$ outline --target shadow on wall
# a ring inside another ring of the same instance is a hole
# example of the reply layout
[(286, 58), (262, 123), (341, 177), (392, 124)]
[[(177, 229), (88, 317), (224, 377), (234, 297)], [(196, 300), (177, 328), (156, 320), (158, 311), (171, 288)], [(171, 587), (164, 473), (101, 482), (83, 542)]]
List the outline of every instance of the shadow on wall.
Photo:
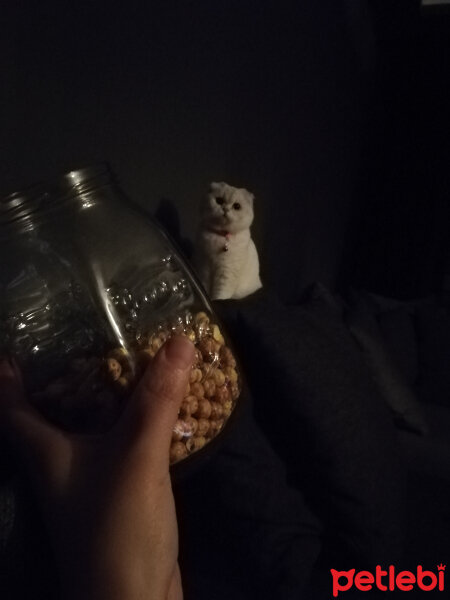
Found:
[[(318, 242), (324, 238), (339, 242), (342, 206), (336, 204), (347, 199), (357, 154), (358, 101), (356, 93), (359, 64), (347, 28), (347, 15), (343, 1), (325, 0), (321, 3), (288, 3), (282, 6), (273, 1), (231, 0), (225, 3), (175, 1), (170, 3), (158, 2), (132, 10), (110, 5), (107, 12), (92, 3), (72, 5), (70, 14), (57, 3), (29, 6), (11, 5), (5, 10), (3, 112), (6, 116), (0, 164), (0, 188), (5, 191), (90, 162), (108, 160), (129, 196), (154, 213), (160, 198), (177, 199), (182, 235), (193, 238), (197, 221), (197, 204), (210, 180), (223, 180), (255, 191), (259, 203), (255, 225), (256, 238), (261, 213), (266, 213), (267, 268), (273, 283), (288, 294), (305, 277), (323, 278), (335, 268), (336, 249)], [(325, 224), (315, 216), (331, 214)]]
[(420, 12), (419, 2), (404, 0), (389, 4), (378, 0), (370, 2), (378, 47), (378, 58), (362, 151), (360, 175), (357, 185), (352, 224), (346, 252), (342, 277), (343, 282), (404, 299), (422, 296), (442, 289), (447, 258), (450, 254), (450, 177), (448, 167), (450, 160), (450, 112), (450, 84), (448, 76), (448, 66), (450, 59), (450, 14), (439, 15)]
[[(181, 236), (193, 240), (197, 222), (197, 206), (210, 180), (222, 180), (250, 189), (257, 197), (254, 233), (268, 280), (289, 300), (313, 279), (333, 287), (338, 273), (348, 219), (355, 208), (372, 215), (370, 193), (373, 180), (384, 178), (405, 212), (418, 180), (409, 183), (398, 175), (419, 165), (420, 144), (408, 137), (392, 138), (400, 123), (406, 133), (408, 124), (400, 119), (404, 105), (414, 124), (419, 120), (419, 100), (424, 100), (427, 66), (440, 49), (407, 19), (416, 4), (402, 0), (389, 12), (379, 0), (324, 0), (320, 3), (235, 0), (223, 3), (172, 1), (126, 10), (120, 6), (101, 7), (91, 3), (74, 4), (69, 13), (57, 2), (24, 7), (11, 3), (5, 8), (1, 55), (5, 64), (1, 98), (4, 121), (0, 162), (0, 189), (5, 192), (80, 165), (105, 160), (110, 163), (128, 195), (151, 212), (161, 212), (160, 198), (176, 199)], [(365, 244), (383, 224), (378, 215), (373, 223), (357, 224), (361, 234), (352, 248), (359, 261), (358, 269), (351, 268), (365, 287), (389, 287), (394, 281), (376, 270), (381, 251), (396, 267), (395, 273), (405, 272), (406, 255), (399, 259), (389, 254), (393, 230), (383, 231), (378, 246)], [(430, 47), (430, 61), (421, 65), (422, 79), (416, 77), (417, 49), (408, 56), (409, 36), (422, 42), (420, 48)], [(410, 151), (399, 172), (394, 167), (405, 146)], [(386, 144), (397, 140), (396, 154), (386, 153)], [(361, 140), (373, 151), (361, 159)], [(418, 214), (411, 231), (417, 231), (424, 215)], [(388, 113), (378, 114), (374, 104), (388, 107)], [(382, 49), (382, 59), (374, 71), (374, 59)], [(433, 236), (427, 234), (421, 240), (425, 246)], [(438, 99), (437, 77), (432, 98)], [(398, 81), (404, 63), (409, 69)], [(356, 188), (360, 166), (362, 185)], [(437, 116), (429, 122), (437, 128)], [(396, 193), (406, 181), (403, 194)], [(389, 66), (390, 56), (398, 62)]]
[(177, 202), (166, 198), (162, 198), (154, 214), (154, 216), (157, 221), (169, 235), (181, 251), (186, 258), (191, 259), (194, 247), (193, 240), (183, 237), (183, 233), (180, 224), (180, 217)]

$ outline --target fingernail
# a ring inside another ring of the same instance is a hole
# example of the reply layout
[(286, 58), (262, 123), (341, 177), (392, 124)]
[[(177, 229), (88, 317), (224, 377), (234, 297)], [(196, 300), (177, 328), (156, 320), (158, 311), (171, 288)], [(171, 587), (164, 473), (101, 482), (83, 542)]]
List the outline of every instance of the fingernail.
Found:
[(194, 358), (195, 348), (192, 342), (187, 338), (183, 336), (176, 336), (169, 339), (164, 346), (166, 358), (171, 362), (174, 368), (185, 369), (191, 366)]

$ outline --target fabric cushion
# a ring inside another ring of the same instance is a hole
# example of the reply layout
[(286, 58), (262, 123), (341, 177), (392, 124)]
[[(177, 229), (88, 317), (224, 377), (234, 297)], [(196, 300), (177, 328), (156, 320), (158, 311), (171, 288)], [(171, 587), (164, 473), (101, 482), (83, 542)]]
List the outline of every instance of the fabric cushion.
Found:
[(351, 306), (346, 315), (346, 322), (355, 339), (359, 344), (369, 366), (371, 374), (378, 387), (380, 394), (393, 413), (396, 424), (400, 427), (422, 434), (427, 434), (428, 428), (419, 403), (413, 391), (397, 367), (384, 342), (382, 334), (376, 318), (366, 304), (363, 297), (353, 293), (351, 297)]
[(413, 435), (409, 432), (403, 431), (399, 433), (399, 438), (407, 459), (408, 468), (413, 471), (431, 476), (437, 479), (442, 479), (446, 480), (450, 483), (450, 408), (431, 403), (424, 406), (424, 411), (427, 417), (427, 421), (430, 425), (430, 434), (427, 438), (423, 438)]
[(381, 333), (389, 354), (407, 383), (412, 386), (416, 382), (418, 375), (418, 347), (417, 338), (412, 311), (406, 307), (403, 307), (392, 310), (381, 312), (378, 316), (378, 321)]
[(299, 300), (296, 304), (299, 305), (308, 306), (308, 310), (315, 310), (325, 315), (328, 314), (333, 316), (339, 320), (344, 314), (346, 307), (345, 301), (336, 293), (331, 292), (325, 285), (320, 282), (314, 282), (304, 290)]
[(417, 384), (418, 393), (425, 402), (432, 402), (450, 407), (450, 315), (445, 309), (435, 304), (422, 306), (417, 311), (417, 324), (419, 343), (419, 376)]
[(389, 412), (379, 396), (358, 347), (344, 324), (330, 313), (326, 317), (317, 310), (317, 304), (286, 307), (271, 294), (263, 290), (239, 302), (216, 302), (216, 306), (223, 313), (226, 308), (235, 312), (232, 329), (255, 401), (255, 414), (270, 442), (286, 464), (289, 481), (305, 493), (308, 500), (326, 524), (327, 545), (335, 559), (334, 565), (357, 564), (374, 565), (378, 561), (394, 560), (398, 555), (402, 534), (402, 499), (404, 471), (400, 462), (395, 432)]

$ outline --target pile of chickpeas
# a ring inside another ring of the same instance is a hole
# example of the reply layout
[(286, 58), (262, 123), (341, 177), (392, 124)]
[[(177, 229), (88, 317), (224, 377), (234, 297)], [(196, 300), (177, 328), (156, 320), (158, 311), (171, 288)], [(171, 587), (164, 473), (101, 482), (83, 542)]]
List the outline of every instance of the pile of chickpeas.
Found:
[(65, 376), (53, 381), (41, 392), (34, 395), (34, 402), (49, 418), (64, 427), (81, 432), (100, 431), (109, 429), (117, 419), (127, 399), (158, 351), (172, 334), (187, 336), (196, 346), (195, 358), (185, 393), (173, 431), (170, 453), (170, 463), (175, 463), (200, 450), (221, 431), (232, 412), (240, 395), (240, 382), (233, 352), (226, 344), (220, 329), (205, 312), (199, 312), (192, 316), (189, 324), (161, 327), (155, 332), (140, 338), (130, 353), (122, 347), (111, 349), (103, 359), (95, 356), (74, 359)]

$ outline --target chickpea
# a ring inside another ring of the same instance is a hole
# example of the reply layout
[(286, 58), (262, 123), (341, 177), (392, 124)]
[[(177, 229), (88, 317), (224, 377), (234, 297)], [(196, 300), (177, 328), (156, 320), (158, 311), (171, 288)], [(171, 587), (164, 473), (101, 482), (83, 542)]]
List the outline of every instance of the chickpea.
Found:
[(107, 358), (112, 358), (116, 360), (120, 363), (122, 367), (127, 366), (128, 366), (129, 362), (129, 355), (128, 351), (124, 348), (123, 347), (119, 347), (112, 350), (108, 353)]
[(117, 391), (121, 393), (126, 393), (131, 388), (131, 384), (130, 380), (126, 377), (124, 376), (120, 376), (115, 382), (115, 386)]
[(180, 405), (179, 414), (182, 417), (191, 416), (191, 406), (188, 399), (184, 399)]
[(194, 367), (198, 367), (202, 365), (203, 363), (203, 357), (201, 351), (197, 348), (196, 347), (194, 362)]
[(210, 415), (212, 420), (216, 420), (221, 418), (223, 414), (223, 409), (221, 405), (217, 402), (211, 402), (211, 415)]
[(189, 382), (192, 384), (198, 382), (200, 382), (202, 378), (202, 373), (201, 369), (197, 368), (192, 368), (191, 373), (190, 371)]
[(192, 425), (187, 423), (182, 419), (178, 419), (175, 424), (173, 429), (172, 436), (172, 441), (179, 441), (192, 436), (193, 434), (193, 430)]
[(227, 418), (231, 415), (233, 408), (233, 404), (232, 400), (226, 400), (228, 401), (224, 402), (222, 406), (223, 410), (223, 415), (226, 419)]
[(214, 377), (215, 385), (219, 387), (224, 385), (225, 383), (225, 376), (222, 370), (218, 368), (214, 368), (212, 374), (213, 379)]
[(237, 383), (238, 378), (237, 373), (237, 372), (234, 367), (229, 366), (225, 367), (224, 367), (223, 371), (226, 378), (226, 379), (232, 383)]
[(210, 417), (211, 413), (211, 405), (210, 401), (204, 398), (202, 398), (201, 400), (200, 398), (198, 405), (198, 409), (195, 414), (197, 415), (195, 417), (208, 419)]
[(239, 386), (237, 382), (231, 382), (230, 385), (230, 390), (231, 396), (233, 400), (237, 400), (240, 395), (240, 390)]
[(198, 382), (191, 384), (191, 394), (195, 396), (200, 399), (204, 397), (205, 393), (205, 392), (204, 388), (202, 384)]
[(157, 335), (158, 337), (162, 342), (163, 344), (169, 337), (169, 333), (165, 330), (160, 330)]
[(209, 324), (210, 320), (208, 316), (205, 312), (199, 312), (195, 315), (194, 319), (194, 323), (197, 324), (204, 323)]
[(204, 362), (212, 362), (216, 359), (216, 355), (220, 347), (214, 339), (210, 337), (205, 337), (200, 341), (198, 346), (203, 356)]
[(187, 327), (184, 333), (186, 337), (188, 337), (189, 340), (195, 343), (197, 341), (197, 337), (195, 332), (193, 328), (191, 327)]
[(154, 357), (155, 356), (155, 352), (150, 348), (144, 348), (139, 351), (136, 356), (137, 363), (141, 369), (145, 369)]
[(206, 442), (206, 438), (203, 436), (199, 436), (188, 439), (186, 442), (186, 446), (187, 450), (191, 453), (199, 450), (205, 446)]
[(176, 441), (172, 443), (170, 450), (170, 463), (174, 463), (186, 457), (188, 453), (186, 447), (184, 443), (180, 441)]
[(207, 433), (209, 429), (210, 425), (209, 420), (204, 418), (199, 418), (198, 420), (198, 424), (197, 435), (200, 436), (205, 436)]
[(223, 425), (223, 419), (218, 419), (220, 420), (211, 420), (210, 423), (210, 428), (208, 432), (207, 437), (211, 439), (212, 438), (216, 436), (220, 431)]
[(223, 346), (225, 342), (225, 341), (221, 332), (218, 326), (218, 325), (215, 324), (211, 326), (212, 328), (212, 335), (214, 339), (219, 345), (219, 346)]
[(207, 379), (211, 376), (213, 368), (211, 363), (203, 363), (201, 367), (202, 379), (203, 381)]
[(184, 418), (184, 420), (190, 432), (190, 436), (196, 435), (198, 428), (198, 420), (195, 418), (191, 416)]
[(189, 396), (185, 398), (185, 401), (189, 403), (190, 410), (190, 414), (193, 414), (197, 412), (198, 408), (198, 398), (194, 395), (189, 395)]
[(223, 385), (223, 386), (216, 387), (215, 400), (221, 404), (223, 404), (230, 399), (230, 391), (227, 385)]
[(220, 350), (220, 361), (223, 366), (228, 366), (234, 368), (236, 367), (236, 361), (229, 347), (225, 346), (221, 346), (223, 347)]
[(214, 380), (211, 378), (204, 380), (203, 386), (204, 390), (204, 394), (206, 398), (210, 398), (214, 396), (215, 395), (216, 387)]
[(150, 338), (149, 345), (149, 346), (155, 353), (156, 354), (162, 346), (164, 342), (163, 341), (158, 335), (154, 335)]

